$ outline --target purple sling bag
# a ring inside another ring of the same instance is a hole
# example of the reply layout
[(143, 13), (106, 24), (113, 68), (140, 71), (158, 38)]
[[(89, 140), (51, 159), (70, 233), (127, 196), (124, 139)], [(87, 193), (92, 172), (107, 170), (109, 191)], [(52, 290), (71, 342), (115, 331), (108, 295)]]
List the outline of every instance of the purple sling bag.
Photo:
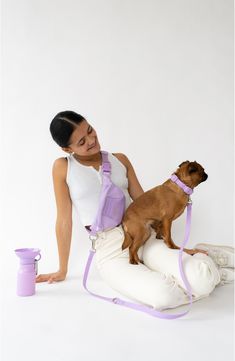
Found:
[(102, 157), (102, 187), (100, 197), (98, 210), (95, 221), (91, 226), (90, 236), (96, 236), (97, 232), (106, 230), (106, 229), (115, 227), (121, 223), (125, 209), (125, 204), (126, 200), (123, 191), (113, 183), (110, 178), (111, 174), (111, 164), (108, 159), (108, 153), (105, 151), (101, 151)]
[[(102, 157), (102, 186), (98, 210), (96, 218), (89, 231), (89, 237), (92, 242), (92, 246), (90, 250), (83, 277), (83, 286), (90, 294), (98, 298), (117, 304), (150, 314), (152, 316), (164, 319), (175, 319), (186, 315), (189, 311), (192, 305), (192, 296), (191, 287), (184, 273), (182, 262), (182, 256), (183, 250), (189, 238), (190, 225), (191, 221), (191, 213), (192, 201), (190, 199), (187, 205), (187, 215), (185, 237), (179, 251), (179, 263), (180, 273), (186, 287), (190, 302), (189, 309), (184, 312), (176, 314), (168, 314), (157, 310), (152, 307), (134, 303), (117, 298), (112, 298), (99, 295), (89, 291), (86, 285), (89, 271), (95, 251), (94, 242), (98, 237), (97, 232), (106, 230), (117, 226), (121, 223), (125, 210), (125, 196), (122, 190), (111, 181), (111, 165), (108, 159), (108, 152), (104, 151), (101, 151)], [(191, 194), (193, 191), (180, 182), (176, 175), (172, 175), (171, 179), (184, 189), (187, 194)], [(133, 267), (138, 267), (138, 265), (133, 265)]]

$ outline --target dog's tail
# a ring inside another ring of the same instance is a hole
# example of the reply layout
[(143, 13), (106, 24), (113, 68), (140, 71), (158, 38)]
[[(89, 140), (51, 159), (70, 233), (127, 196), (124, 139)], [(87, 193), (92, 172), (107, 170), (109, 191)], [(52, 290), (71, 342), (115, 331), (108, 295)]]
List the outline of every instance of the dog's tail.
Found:
[(124, 234), (125, 236), (122, 246), (122, 250), (127, 249), (125, 248), (130, 247), (133, 241), (133, 240), (129, 233), (124, 230)]

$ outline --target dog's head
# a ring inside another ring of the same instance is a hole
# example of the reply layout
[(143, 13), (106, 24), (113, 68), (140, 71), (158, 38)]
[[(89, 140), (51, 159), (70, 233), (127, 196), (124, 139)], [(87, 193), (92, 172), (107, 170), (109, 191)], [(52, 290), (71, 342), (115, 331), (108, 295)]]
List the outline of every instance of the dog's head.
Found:
[(208, 176), (204, 171), (204, 169), (199, 163), (195, 162), (197, 161), (191, 162), (187, 160), (187, 161), (182, 162), (178, 167), (175, 173), (181, 181), (191, 188), (195, 187), (202, 182), (207, 181), (205, 180), (209, 177)]

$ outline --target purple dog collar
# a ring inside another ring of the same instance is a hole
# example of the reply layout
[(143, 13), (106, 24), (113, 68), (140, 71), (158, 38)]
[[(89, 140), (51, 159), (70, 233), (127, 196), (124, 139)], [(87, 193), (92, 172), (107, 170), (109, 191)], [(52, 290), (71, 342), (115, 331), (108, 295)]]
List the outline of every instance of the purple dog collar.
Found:
[(193, 189), (192, 189), (186, 185), (178, 178), (176, 174), (172, 174), (170, 179), (180, 187), (186, 194), (191, 195), (193, 193)]

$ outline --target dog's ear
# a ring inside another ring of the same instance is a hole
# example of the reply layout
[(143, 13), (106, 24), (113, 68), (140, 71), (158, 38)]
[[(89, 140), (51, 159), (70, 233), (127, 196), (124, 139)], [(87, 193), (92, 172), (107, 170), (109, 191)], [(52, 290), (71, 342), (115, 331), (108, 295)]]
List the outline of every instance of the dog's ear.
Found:
[(194, 172), (197, 172), (198, 170), (198, 168), (195, 163), (196, 163), (196, 161), (194, 162), (189, 163), (188, 168), (188, 173), (190, 174)]
[(183, 162), (178, 166), (180, 168), (183, 164), (188, 163), (190, 163), (188, 160)]

